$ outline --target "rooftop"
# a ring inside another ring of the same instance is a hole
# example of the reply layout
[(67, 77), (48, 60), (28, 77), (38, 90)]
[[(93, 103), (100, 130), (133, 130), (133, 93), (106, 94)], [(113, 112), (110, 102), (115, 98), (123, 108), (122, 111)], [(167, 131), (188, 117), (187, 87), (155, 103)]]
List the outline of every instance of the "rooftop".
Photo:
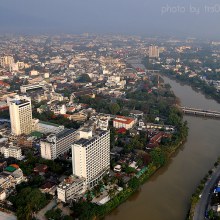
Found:
[(89, 139), (82, 138), (75, 142), (74, 144), (81, 145), (84, 147), (89, 145), (91, 143), (95, 141), (95, 140), (109, 132), (110, 131), (97, 130), (93, 133), (92, 137), (88, 138)]
[(16, 168), (12, 166), (9, 166), (5, 168), (5, 171), (9, 172), (13, 172), (17, 169)]
[(72, 175), (68, 177), (63, 180), (58, 186), (59, 188), (66, 189), (71, 186), (74, 182), (76, 183), (78, 182), (85, 181), (85, 178), (80, 177), (73, 175)]
[(121, 116), (117, 116), (113, 121), (121, 123), (128, 124), (132, 123), (134, 120), (135, 119), (127, 117)]
[(40, 123), (47, 125), (58, 127), (60, 126), (60, 125), (53, 123), (45, 121), (40, 121)]
[(42, 137), (44, 135), (42, 133), (37, 131), (33, 131), (33, 133), (32, 131), (30, 135), (33, 136), (37, 137), (38, 138)]
[(76, 132), (76, 129), (64, 129), (64, 130), (56, 134), (56, 136), (59, 140), (60, 139), (67, 136), (72, 133)]

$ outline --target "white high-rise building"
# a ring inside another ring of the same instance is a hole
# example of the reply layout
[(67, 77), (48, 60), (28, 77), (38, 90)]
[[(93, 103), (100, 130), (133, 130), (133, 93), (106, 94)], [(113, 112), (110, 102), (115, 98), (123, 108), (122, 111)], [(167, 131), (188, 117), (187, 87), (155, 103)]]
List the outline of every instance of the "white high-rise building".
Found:
[(72, 146), (72, 158), (73, 174), (79, 177), (82, 177), (86, 179), (87, 187), (91, 188), (95, 186), (103, 177), (110, 169), (110, 131), (97, 130), (93, 132), (90, 128), (81, 128), (79, 131), (79, 140), (75, 142)]
[(77, 140), (77, 131), (74, 129), (63, 129), (65, 130), (58, 132), (60, 133), (52, 134), (48, 135), (46, 139), (41, 141), (40, 143), (41, 151), (41, 157), (46, 159), (53, 160), (57, 158), (58, 156), (62, 155), (66, 152), (71, 149), (71, 145)]
[(7, 102), (9, 106), (10, 115), (11, 127), (11, 132), (15, 135), (27, 134), (31, 133), (32, 129), (32, 115), (31, 98), (25, 96), (21, 96), (17, 95), (16, 96), (12, 98), (8, 97)]
[(159, 50), (158, 46), (152, 45), (149, 47), (149, 58), (159, 58)]

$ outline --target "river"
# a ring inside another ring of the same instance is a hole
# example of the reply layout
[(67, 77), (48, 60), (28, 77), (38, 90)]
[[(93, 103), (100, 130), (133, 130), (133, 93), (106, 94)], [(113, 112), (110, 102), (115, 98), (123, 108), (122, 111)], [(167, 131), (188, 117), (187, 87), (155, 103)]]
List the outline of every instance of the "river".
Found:
[[(212, 168), (214, 163), (220, 155), (220, 120), (209, 119), (189, 116), (184, 116), (184, 119), (188, 121), (189, 133), (187, 141), (178, 151), (166, 166), (161, 169), (132, 196), (127, 201), (121, 205), (105, 218), (107, 220), (140, 220), (185, 220), (190, 204), (190, 198), (200, 181), (208, 171)], [(188, 85), (182, 85), (165, 77), (163, 77), (166, 83), (170, 84), (175, 94), (180, 100), (182, 106), (202, 108), (208, 110), (216, 110), (220, 111), (220, 105), (211, 99), (207, 99), (204, 95), (195, 91)]]

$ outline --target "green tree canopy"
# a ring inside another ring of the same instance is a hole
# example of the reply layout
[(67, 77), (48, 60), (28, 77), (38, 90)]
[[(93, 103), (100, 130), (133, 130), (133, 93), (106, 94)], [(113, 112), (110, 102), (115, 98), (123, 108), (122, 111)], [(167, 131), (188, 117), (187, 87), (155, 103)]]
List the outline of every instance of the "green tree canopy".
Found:
[(115, 115), (116, 113), (120, 111), (120, 106), (116, 103), (112, 103), (111, 105), (110, 103), (109, 109), (111, 113), (111, 114)]

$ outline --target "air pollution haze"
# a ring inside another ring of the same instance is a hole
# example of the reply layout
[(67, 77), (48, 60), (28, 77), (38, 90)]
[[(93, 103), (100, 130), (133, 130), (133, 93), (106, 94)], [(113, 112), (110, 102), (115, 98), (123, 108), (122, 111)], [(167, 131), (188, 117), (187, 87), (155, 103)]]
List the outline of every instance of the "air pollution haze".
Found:
[(0, 3), (0, 29), (2, 33), (8, 32), (11, 33), (59, 33), (63, 32), (74, 33), (81, 33), (85, 32), (96, 33), (116, 33), (127, 34), (150, 35), (170, 35), (183, 36), (208, 37), (217, 38), (220, 33), (219, 23), (220, 13), (220, 2), (215, 0), (186, 0), (182, 1), (166, 0), (80, 0), (28, 0), (11, 1), (2, 0)]

